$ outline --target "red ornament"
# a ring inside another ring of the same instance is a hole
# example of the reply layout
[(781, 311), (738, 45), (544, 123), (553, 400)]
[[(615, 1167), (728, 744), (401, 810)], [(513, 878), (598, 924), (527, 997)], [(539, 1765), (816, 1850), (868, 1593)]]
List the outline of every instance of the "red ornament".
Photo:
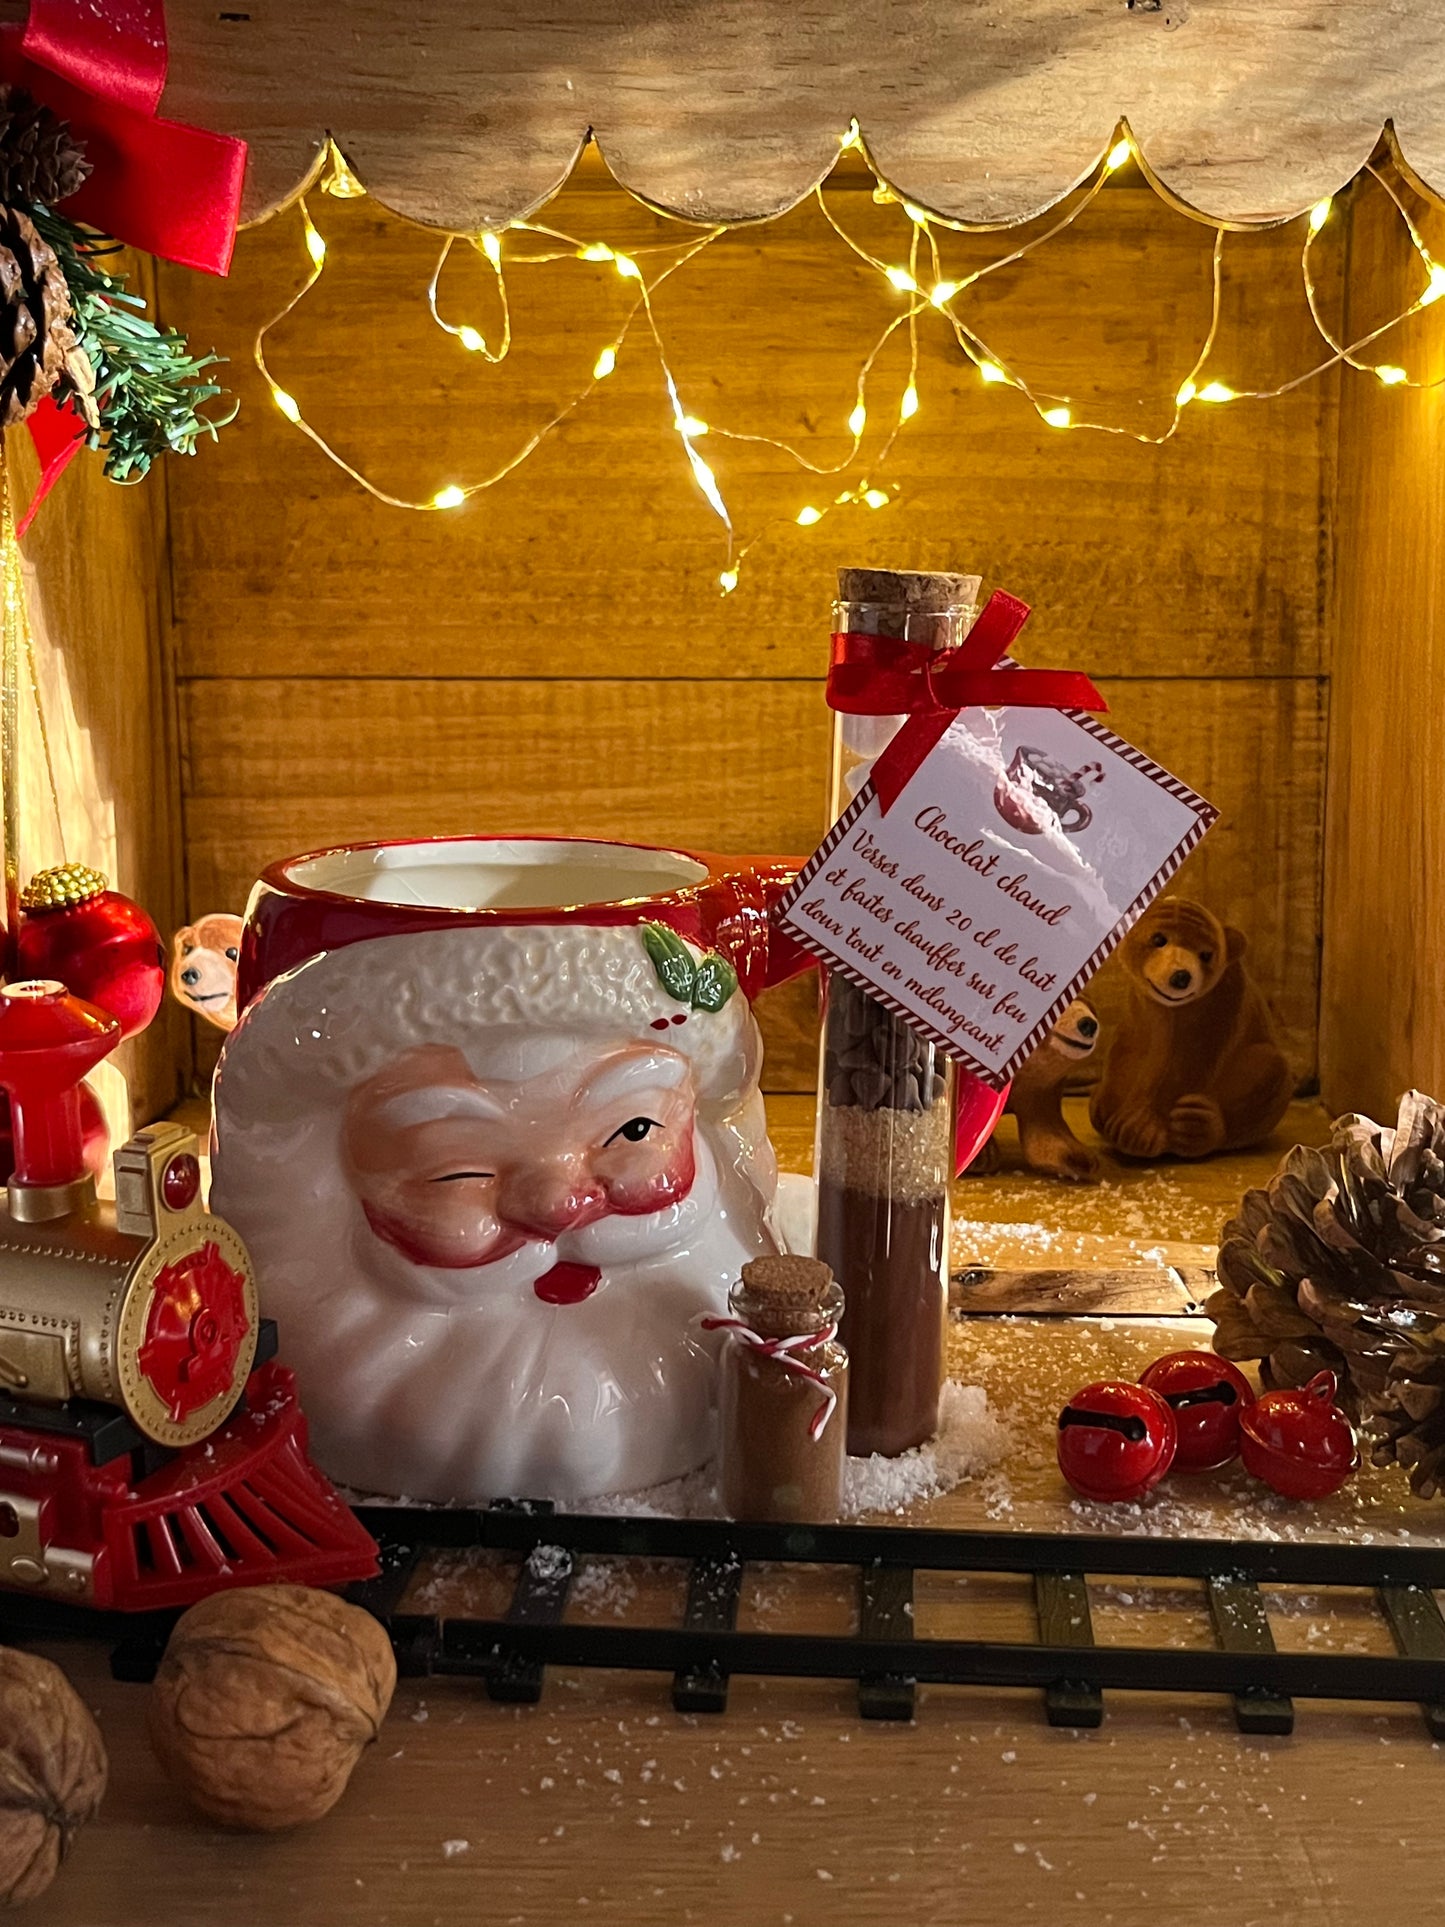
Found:
[(1103, 1501), (1132, 1501), (1140, 1499), (1166, 1475), (1174, 1459), (1178, 1435), (1174, 1415), (1160, 1395), (1140, 1385), (1120, 1382), (1104, 1382), (1087, 1385), (1075, 1394), (1061, 1413), (1058, 1424), (1057, 1449), (1060, 1468), (1072, 1488), (1083, 1497)]
[(76, 995), (119, 1018), (124, 1038), (145, 1029), (159, 1007), (164, 992), (165, 960), (158, 929), (142, 908), (127, 897), (106, 887), (104, 875), (80, 865), (66, 865), (36, 874), (22, 895), (24, 915), (14, 938), (17, 978), (56, 979)]
[(1187, 1350), (1169, 1354), (1152, 1363), (1141, 1376), (1140, 1383), (1163, 1398), (1174, 1414), (1178, 1435), (1174, 1470), (1189, 1473), (1213, 1471), (1238, 1457), (1241, 1412), (1255, 1401), (1255, 1393), (1242, 1372), (1232, 1363), (1210, 1352)]
[(1319, 1500), (1337, 1491), (1359, 1465), (1359, 1453), (1353, 1427), (1334, 1403), (1337, 1389), (1335, 1375), (1327, 1369), (1315, 1375), (1304, 1388), (1266, 1393), (1240, 1415), (1240, 1449), (1245, 1468), (1285, 1497)]

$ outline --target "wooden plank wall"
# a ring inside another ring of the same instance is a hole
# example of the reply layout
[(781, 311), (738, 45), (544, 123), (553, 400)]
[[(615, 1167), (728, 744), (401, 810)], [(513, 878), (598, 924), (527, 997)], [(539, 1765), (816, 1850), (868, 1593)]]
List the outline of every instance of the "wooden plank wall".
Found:
[[(1439, 785), (1445, 738), (1445, 405), (1441, 390), (1416, 391), (1359, 377), (1345, 383), (1341, 419), (1338, 602), (1330, 755), (1322, 1037), (1322, 1089), (1329, 1105), (1392, 1120), (1400, 1093), (1412, 1085), (1445, 1095), (1445, 811)], [(1399, 217), (1384, 194), (1373, 188), (1357, 196), (1352, 245), (1350, 335), (1357, 338), (1412, 302), (1426, 278), (1402, 241)], [(1367, 350), (1368, 358), (1404, 367), (1419, 382), (1445, 379), (1445, 336), (1438, 309), (1429, 309), (1391, 332)], [(1445, 215), (1406, 194), (1437, 257), (1445, 250)]]
[[(161, 628), (158, 582), (164, 551), (164, 492), (158, 478), (131, 488), (105, 481), (100, 456), (81, 452), (42, 507), (23, 544), (39, 681), (56, 773), (61, 822), (57, 825), (33, 708), (21, 700), (22, 800), (20, 863), (22, 878), (65, 857), (94, 865), (146, 907), (166, 934), (177, 922), (180, 896), (180, 812), (172, 689)], [(143, 1122), (170, 1109), (189, 1070), (191, 1043), (188, 1021), (167, 1002), (148, 1031), (120, 1048), (113, 1061), (124, 1077), (134, 1122)], [(7, 438), (15, 459), (18, 500), (28, 500), (37, 473), (28, 438), (22, 431)], [(124, 1102), (104, 1067), (95, 1077), (116, 1134), (124, 1129)]]
[[(1268, 404), (1192, 409), (1169, 446), (1046, 428), (1014, 392), (985, 387), (936, 318), (922, 331), (918, 413), (872, 480), (898, 489), (887, 510), (841, 509), (805, 533), (796, 510), (837, 493), (757, 442), (705, 440), (743, 539), (757, 537), (734, 595), (720, 596), (721, 528), (688, 478), (653, 353), (638, 329), (610, 379), (511, 480), (452, 514), (406, 514), (368, 499), (281, 418), (249, 364), (254, 329), (296, 289), (307, 265), (295, 210), (242, 237), (230, 282), (164, 270), (165, 316), (230, 356), (244, 415), (219, 446), (169, 471), (189, 913), (241, 906), (264, 861), (338, 838), (473, 831), (587, 831), (743, 850), (806, 851), (821, 830), (829, 723), (819, 688), (838, 564), (976, 568), (1035, 604), (1024, 659), (1086, 666), (1104, 682), (1121, 729), (1219, 803), (1226, 814), (1181, 881), (1245, 927), (1303, 1079), (1315, 1071), (1328, 574), (1336, 393), (1328, 378)], [(579, 385), (622, 316), (627, 288), (610, 266), (567, 259), (510, 275), (515, 347), (499, 371), (434, 329), (423, 298), (440, 243), (366, 202), (315, 198), (312, 209), (330, 250), (320, 286), (273, 338), (272, 368), (317, 425), (386, 488), (420, 497), (488, 470)], [(817, 460), (842, 460), (859, 362), (897, 305), (881, 278), (842, 245), (811, 202), (766, 227), (735, 230), (665, 285), (655, 304), (686, 409), (719, 426), (798, 438)], [(965, 312), (999, 355), (1099, 419), (1160, 433), (1209, 323), (1211, 232), (1166, 209), (1134, 176), (1028, 261), (978, 285)], [(1287, 378), (1318, 358), (1300, 292), (1297, 231), (1228, 237), (1223, 314), (1210, 374), (1239, 387)], [(679, 234), (587, 168), (545, 216), (570, 234), (638, 248)], [(768, 1013), (771, 1086), (806, 1089), (813, 1077), (810, 1010), (793, 991)], [(901, 211), (847, 186), (831, 197), (838, 218), (886, 261), (905, 260), (911, 228)], [(463, 249), (441, 284), (442, 312), (494, 335), (499, 311), (486, 264)], [(1017, 244), (1019, 236), (943, 236), (944, 274), (953, 279)], [(886, 428), (907, 375), (903, 332), (882, 357), (870, 409)]]

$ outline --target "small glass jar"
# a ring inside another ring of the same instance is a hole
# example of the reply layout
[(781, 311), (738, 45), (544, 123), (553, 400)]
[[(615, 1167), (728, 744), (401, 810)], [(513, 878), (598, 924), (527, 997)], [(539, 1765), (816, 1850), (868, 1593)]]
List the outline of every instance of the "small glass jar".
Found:
[(836, 1336), (844, 1298), (828, 1267), (814, 1259), (785, 1255), (751, 1260), (730, 1293), (731, 1317), (721, 1363), (720, 1412), (720, 1496), (727, 1515), (742, 1520), (818, 1523), (836, 1519), (839, 1510), (847, 1423), (848, 1357)]

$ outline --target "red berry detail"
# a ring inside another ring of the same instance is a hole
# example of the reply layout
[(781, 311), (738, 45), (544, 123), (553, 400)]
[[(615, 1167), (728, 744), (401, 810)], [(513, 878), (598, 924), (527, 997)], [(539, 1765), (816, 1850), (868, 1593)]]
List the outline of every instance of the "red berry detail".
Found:
[(661, 1030), (665, 1031), (669, 1026), (669, 1019), (664, 1017), (660, 1017), (651, 1021), (650, 1027), (656, 1030)]
[(170, 1160), (163, 1173), (161, 1183), (161, 1198), (169, 1211), (180, 1212), (185, 1210), (198, 1198), (200, 1187), (200, 1168), (198, 1158), (192, 1153), (181, 1153)]

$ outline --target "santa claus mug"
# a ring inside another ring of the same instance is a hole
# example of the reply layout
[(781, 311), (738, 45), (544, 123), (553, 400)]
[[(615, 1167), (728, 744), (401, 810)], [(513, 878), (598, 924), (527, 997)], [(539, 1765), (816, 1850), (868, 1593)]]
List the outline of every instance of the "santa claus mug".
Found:
[(757, 1084), (762, 1050), (750, 998), (809, 962), (768, 923), (795, 866), (575, 839), (450, 839), (346, 846), (290, 859), (268, 869), (253, 893), (240, 952), (240, 1022), (227, 1039), (215, 1081), (213, 1203), (243, 1235), (257, 1267), (263, 1311), (279, 1320), (309, 1417), (317, 1462), (353, 1487), (429, 1500), (471, 1502), (503, 1495), (576, 1498), (655, 1484), (703, 1464), (713, 1451), (713, 1344), (698, 1320), (725, 1312), (728, 1288), (749, 1258), (778, 1248), (768, 1219), (777, 1179)]

